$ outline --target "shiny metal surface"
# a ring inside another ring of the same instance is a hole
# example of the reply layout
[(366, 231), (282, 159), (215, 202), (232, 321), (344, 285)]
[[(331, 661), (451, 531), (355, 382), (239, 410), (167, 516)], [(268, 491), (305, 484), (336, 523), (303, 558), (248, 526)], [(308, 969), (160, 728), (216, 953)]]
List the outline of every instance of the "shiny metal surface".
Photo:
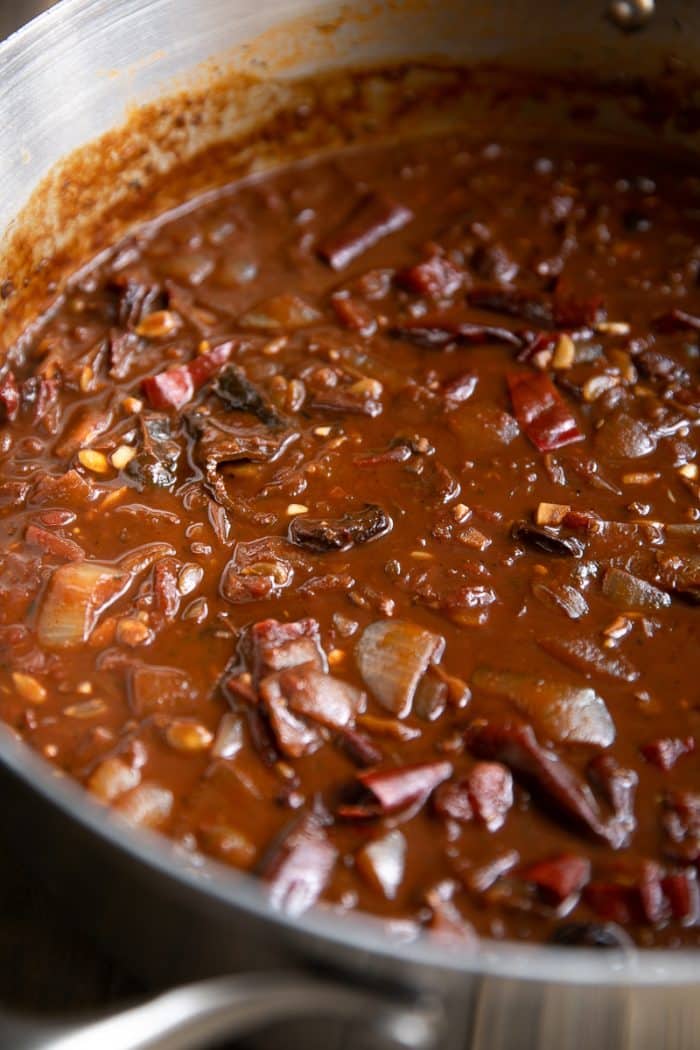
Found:
[[(0, 832), (10, 850), (21, 851), (60, 892), (66, 905), (136, 971), (155, 981), (173, 982), (229, 972), (263, 972), (286, 965), (291, 972), (339, 975), (345, 986), (438, 996), (448, 1018), (440, 1050), (696, 1050), (700, 1042), (700, 972), (696, 953), (607, 953), (485, 942), (476, 954), (458, 953), (428, 940), (401, 942), (376, 921), (362, 917), (340, 920), (320, 910), (296, 920), (274, 912), (254, 881), (208, 862), (194, 863), (158, 837), (134, 836), (10, 735), (0, 732), (0, 792), (12, 790), (16, 803), (2, 814)], [(340, 3), (328, 0), (66, 0), (0, 47), (0, 229), (8, 230), (38, 181), (60, 157), (123, 121), (128, 106), (171, 91), (213, 54), (262, 74), (299, 72), (429, 53), (469, 61), (499, 57), (554, 67), (654, 71), (670, 50), (696, 69), (700, 44), (700, 12), (692, 0), (665, 0), (647, 29), (632, 36), (618, 32), (605, 16), (604, 4), (542, 0), (533, 19), (532, 0), (423, 0)], [(251, 47), (258, 34), (305, 15), (310, 27), (278, 35), (274, 47)], [(330, 1048), (336, 1036), (304, 1024), (302, 1046)], [(184, 1002), (207, 1013), (210, 1002), (183, 992)], [(277, 1046), (292, 1046), (294, 1028), (286, 1026)], [(230, 989), (255, 988), (263, 978)], [(358, 1035), (352, 1050), (366, 1045)]]
[(13, 1050), (95, 1050), (96, 1046), (116, 1050), (199, 1050), (222, 1040), (246, 1035), (277, 1020), (329, 1018), (336, 1022), (357, 1023), (358, 1018), (369, 1018), (377, 1046), (385, 1050), (437, 1050), (444, 1026), (444, 1018), (440, 1005), (426, 1002), (410, 1003), (344, 987), (338, 983), (290, 974), (269, 974), (212, 979), (168, 992), (114, 1015), (66, 1028), (33, 1026), (23, 1034), (17, 1030), (12, 1043)]

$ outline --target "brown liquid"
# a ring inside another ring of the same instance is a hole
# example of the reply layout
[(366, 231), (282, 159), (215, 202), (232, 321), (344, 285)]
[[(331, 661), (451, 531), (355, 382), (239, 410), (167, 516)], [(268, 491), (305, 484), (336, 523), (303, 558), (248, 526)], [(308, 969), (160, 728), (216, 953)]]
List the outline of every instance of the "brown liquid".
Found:
[[(354, 907), (431, 926), (437, 932), (544, 940), (563, 924), (617, 921), (641, 944), (696, 944), (699, 795), (679, 810), (678, 792), (700, 792), (697, 758), (697, 534), (634, 522), (690, 526), (698, 519), (697, 447), (700, 182), (689, 161), (590, 146), (479, 144), (454, 136), (326, 158), (238, 186), (135, 237), (73, 289), (15, 369), (22, 404), (2, 433), (0, 714), (36, 748), (128, 816), (235, 865), (262, 871), (283, 903), (300, 907), (319, 895), (342, 911)], [(485, 798), (471, 782), (462, 822), (445, 816), (446, 787), (420, 791), (394, 812), (343, 817), (343, 805), (358, 795), (361, 758), (330, 718), (298, 714), (291, 744), (270, 721), (270, 691), (259, 696), (250, 653), (248, 626), (271, 618), (284, 623), (315, 619), (333, 677), (367, 693), (366, 711), (353, 692), (354, 726), (380, 769), (449, 761), (454, 784), (494, 760), (505, 820), (495, 831), (485, 826)], [(432, 720), (424, 693), (395, 718), (359, 674), (355, 649), (368, 624), (388, 619), (419, 625), (446, 641), (440, 669), (464, 684), (428, 672), (435, 707)], [(61, 567), (83, 555), (132, 572), (113, 604), (80, 613), (85, 643), (62, 648), (36, 640)], [(142, 380), (207, 354), (231, 339), (238, 409), (207, 380), (182, 407), (154, 411)], [(506, 376), (548, 376), (581, 437), (547, 452), (548, 421), (516, 425)], [(545, 713), (534, 680), (472, 675), (483, 668), (594, 692), (575, 701), (606, 707), (615, 742), (580, 743), (581, 723), (568, 696), (562, 722)], [(560, 799), (503, 744), (496, 746), (480, 719), (516, 735), (523, 721), (577, 781)], [(631, 821), (624, 822), (589, 769), (604, 750), (639, 778)], [(405, 838), (405, 866), (396, 852), (383, 892), (365, 847), (396, 829)], [(202, 411), (230, 430), (227, 461), (204, 471)], [(573, 508), (552, 533), (512, 532), (514, 521), (531, 523), (543, 502)], [(242, 734), (234, 757), (219, 757), (211, 742), (231, 709)], [(169, 420), (168, 446), (145, 458), (142, 418)], [(434, 257), (449, 261), (434, 288), (408, 269)], [(679, 757), (665, 770), (665, 739), (683, 741)], [(350, 220), (360, 240), (334, 256)], [(380, 237), (369, 211), (383, 211), (391, 231)], [(504, 857), (505, 874), (490, 881), (481, 870)], [(290, 850), (306, 873), (287, 883)], [(146, 559), (140, 567), (120, 561), (141, 547)], [(595, 819), (573, 813), (581, 792)], [(585, 658), (560, 646), (589, 641)], [(514, 775), (514, 804), (508, 809), (507, 769)], [(379, 509), (371, 526), (361, 517), (367, 504)], [(284, 847), (271, 843), (301, 820)], [(565, 855), (544, 873), (531, 865)], [(230, 453), (231, 431), (244, 451)]]

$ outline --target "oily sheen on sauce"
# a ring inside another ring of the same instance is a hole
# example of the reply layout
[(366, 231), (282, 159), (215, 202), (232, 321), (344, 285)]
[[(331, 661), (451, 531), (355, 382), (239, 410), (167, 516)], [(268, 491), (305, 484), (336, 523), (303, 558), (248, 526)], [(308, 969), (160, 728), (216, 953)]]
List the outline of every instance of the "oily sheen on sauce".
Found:
[(700, 830), (697, 652), (700, 589), (698, 452), (700, 291), (700, 179), (690, 159), (587, 144), (476, 141), (457, 134), (326, 157), (232, 187), (189, 211), (138, 232), (71, 287), (55, 313), (2, 372), (0, 455), (0, 713), (28, 742), (134, 825), (150, 827), (265, 880), (274, 905), (299, 913), (316, 902), (340, 912), (363, 909), (468, 947), (484, 936), (601, 945), (692, 945), (698, 942)]

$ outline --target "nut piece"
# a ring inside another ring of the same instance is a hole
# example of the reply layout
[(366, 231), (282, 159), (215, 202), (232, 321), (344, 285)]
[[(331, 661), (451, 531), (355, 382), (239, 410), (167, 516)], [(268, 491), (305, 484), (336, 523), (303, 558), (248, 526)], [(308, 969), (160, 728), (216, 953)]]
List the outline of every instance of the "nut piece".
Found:
[(202, 567), (198, 565), (190, 563), (185, 565), (179, 573), (177, 583), (177, 588), (180, 595), (184, 597), (192, 593), (198, 587), (202, 580), (204, 575), (204, 571)]
[(552, 368), (556, 370), (565, 370), (571, 368), (575, 361), (575, 344), (569, 335), (562, 333), (558, 339), (551, 363)]
[(74, 704), (67, 707), (63, 710), (63, 714), (69, 717), (79, 719), (87, 719), (99, 716), (107, 710), (106, 705), (102, 699), (94, 698), (89, 700)]
[(104, 453), (90, 449), (83, 449), (78, 452), (77, 457), (81, 465), (86, 469), (94, 473), (103, 474), (107, 473), (110, 468), (109, 461)]
[(153, 639), (152, 633), (146, 624), (137, 619), (124, 618), (117, 622), (116, 635), (116, 639), (118, 643), (133, 647), (144, 644)]
[(23, 699), (35, 704), (40, 704), (46, 701), (48, 694), (45, 688), (34, 676), (19, 672), (13, 672), (12, 677), (13, 683), (16, 690)]
[(172, 722), (165, 732), (165, 736), (169, 745), (178, 751), (191, 752), (206, 750), (213, 742), (213, 734), (202, 724), (182, 719)]

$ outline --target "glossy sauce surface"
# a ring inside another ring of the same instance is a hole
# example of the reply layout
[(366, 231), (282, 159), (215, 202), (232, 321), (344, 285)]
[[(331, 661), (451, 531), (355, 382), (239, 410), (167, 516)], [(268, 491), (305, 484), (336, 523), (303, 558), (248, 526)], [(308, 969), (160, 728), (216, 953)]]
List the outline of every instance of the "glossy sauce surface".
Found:
[(79, 282), (0, 382), (2, 479), (0, 486), (0, 715), (36, 748), (127, 818), (266, 878), (275, 904), (299, 912), (319, 899), (341, 911), (357, 908), (413, 923), (469, 946), (477, 935), (581, 943), (697, 944), (700, 777), (697, 760), (700, 491), (697, 458), (700, 178), (685, 156), (655, 158), (627, 148), (476, 141), (455, 135), (329, 157), (243, 184), (135, 236)]

